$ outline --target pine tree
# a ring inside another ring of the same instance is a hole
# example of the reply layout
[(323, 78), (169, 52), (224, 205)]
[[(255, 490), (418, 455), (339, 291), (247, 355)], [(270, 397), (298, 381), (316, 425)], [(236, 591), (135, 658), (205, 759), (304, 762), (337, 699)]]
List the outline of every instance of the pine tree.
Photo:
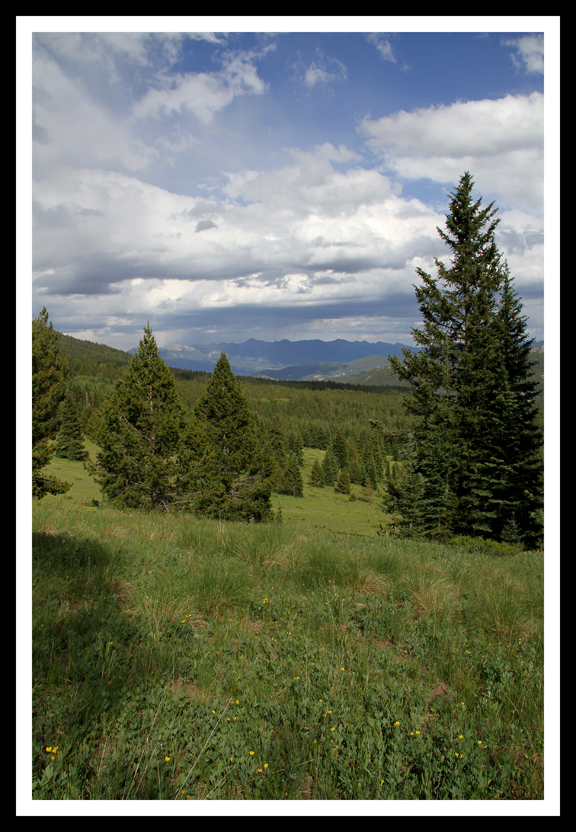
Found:
[(177, 394), (173, 377), (160, 355), (151, 329), (147, 324), (137, 351), (114, 392), (102, 407), (100, 414), (98, 441), (101, 449), (96, 458), (96, 477), (105, 495), (119, 507), (150, 509), (180, 505), (182, 500), (182, 470), (180, 466), (180, 455), (183, 439), (190, 437), (191, 429), (190, 422)]
[(422, 330), (413, 330), (414, 339), (421, 349), (416, 354), (403, 349), (404, 361), (389, 357), (394, 372), (413, 387), (407, 410), (416, 417), (415, 436), (419, 469), (424, 481), (424, 522), (428, 535), (445, 536), (449, 531), (498, 539), (513, 519), (523, 540), (533, 539), (541, 505), (539, 452), (540, 440), (534, 425), (534, 387), (530, 388), (527, 356), (529, 345), (520, 303), (513, 290), (508, 268), (496, 246), (494, 233), (498, 223), (494, 202), (482, 209), (480, 200), (472, 200), (473, 179), (465, 172), (451, 200), (445, 231), (437, 229), (453, 255), (449, 266), (436, 259), (438, 278), (417, 270), (423, 283), (415, 288), (424, 323)]
[(340, 470), (338, 477), (338, 480), (335, 487), (334, 486), (334, 491), (338, 493), (349, 494), (351, 493), (351, 483), (349, 474), (346, 468)]
[(541, 544), (543, 530), (543, 446), (541, 430), (535, 425), (537, 384), (531, 374), (533, 361), (531, 349), (533, 341), (526, 337), (526, 317), (522, 315), (522, 306), (506, 268), (499, 309), (498, 322), (501, 328), (501, 346), (507, 382), (505, 404), (499, 435), (501, 444), (504, 468), (502, 472), (501, 493), (506, 499), (499, 520), (502, 540), (522, 539), (529, 547)]
[(52, 441), (56, 438), (59, 428), (59, 406), (66, 394), (66, 386), (69, 373), (67, 361), (61, 354), (57, 346), (58, 336), (49, 320), (48, 311), (44, 307), (38, 318), (33, 320), (32, 332), (32, 495), (39, 499), (49, 493), (54, 494), (64, 493), (71, 488), (71, 484), (59, 480), (54, 476), (41, 472), (51, 460), (54, 452)]
[(298, 465), (303, 465), (303, 448), (304, 446), (302, 437), (299, 431), (289, 431), (287, 442), (288, 451), (295, 456)]
[(389, 482), (384, 501), (385, 508), (392, 517), (393, 529), (398, 535), (410, 538), (421, 537), (425, 531), (425, 524), (423, 515), (424, 477), (418, 469), (418, 460), (416, 454), (417, 444), (414, 437), (411, 433), (399, 455), (402, 469), (396, 481)]
[(84, 447), (84, 439), (79, 415), (77, 406), (73, 397), (68, 392), (62, 406), (62, 416), (61, 425), (56, 440), (55, 457), (78, 461), (86, 459), (88, 454)]
[(196, 510), (203, 515), (230, 520), (253, 520), (258, 522), (272, 519), (273, 514), (270, 502), (273, 460), (262, 452), (262, 445), (257, 436), (255, 423), (249, 411), (247, 401), (241, 385), (232, 372), (226, 354), (222, 353), (204, 392), (198, 401), (195, 410), (195, 415), (203, 427), (206, 444), (205, 452), (200, 470), (201, 492), (196, 502)]
[(339, 469), (338, 461), (331, 447), (329, 447), (325, 453), (322, 465), (326, 485), (330, 486), (334, 485), (338, 475)]
[(309, 478), (309, 484), (316, 487), (323, 487), (325, 483), (325, 478), (324, 471), (321, 464), (317, 458), (316, 458), (313, 463)]
[(282, 493), (290, 494), (295, 497), (303, 497), (303, 483), (301, 474), (296, 457), (291, 453), (283, 474)]
[(339, 470), (340, 469), (348, 467), (349, 463), (349, 452), (347, 442), (342, 430), (338, 428), (335, 435), (332, 443), (330, 447), (337, 461)]

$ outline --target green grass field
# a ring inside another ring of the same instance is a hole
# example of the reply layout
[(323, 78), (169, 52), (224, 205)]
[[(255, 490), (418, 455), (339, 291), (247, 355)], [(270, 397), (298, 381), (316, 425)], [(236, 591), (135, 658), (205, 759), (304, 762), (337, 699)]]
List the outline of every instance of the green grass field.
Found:
[[(52, 469), (74, 485), (67, 495), (45, 498), (33, 505), (33, 798), (48, 800), (413, 800), (543, 800), (543, 552), (497, 558), (455, 547), (378, 537), (372, 532), (382, 514), (375, 503), (352, 502), (328, 489), (305, 489), (305, 499), (281, 497), (283, 524), (227, 524), (188, 516), (115, 511), (105, 505), (81, 464), (55, 460)], [(307, 468), (314, 452), (306, 452)]]
[[(387, 515), (383, 512), (381, 495), (375, 494), (370, 497), (370, 502), (365, 501), (364, 489), (358, 485), (351, 486), (358, 499), (351, 501), (347, 495), (336, 493), (333, 487), (316, 488), (307, 484), (315, 457), (322, 460), (325, 451), (305, 448), (304, 453), (304, 464), (301, 470), (304, 483), (304, 498), (296, 498), (289, 495), (272, 494), (272, 505), (275, 511), (281, 506), (284, 522), (302, 529), (318, 528), (333, 532), (374, 536), (381, 523), (385, 524)], [(54, 458), (46, 470), (61, 479), (72, 484), (72, 488), (64, 495), (48, 495), (42, 499), (49, 505), (58, 505), (63, 501), (77, 505), (89, 505), (93, 499), (103, 503), (103, 498), (98, 486), (85, 470), (82, 462)], [(93, 460), (98, 449), (89, 439), (84, 444)]]

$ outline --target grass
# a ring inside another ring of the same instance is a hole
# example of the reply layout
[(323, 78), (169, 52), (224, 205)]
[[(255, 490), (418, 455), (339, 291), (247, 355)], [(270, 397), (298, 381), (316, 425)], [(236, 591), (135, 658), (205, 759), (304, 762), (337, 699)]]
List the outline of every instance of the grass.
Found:
[[(281, 506), (283, 522), (296, 526), (302, 530), (317, 528), (333, 532), (374, 536), (381, 524), (385, 525), (387, 516), (383, 511), (381, 497), (375, 493), (368, 498), (364, 489), (358, 485), (351, 485), (357, 500), (351, 501), (348, 495), (336, 493), (333, 487), (316, 488), (307, 484), (314, 460), (323, 458), (324, 451), (306, 448), (304, 452), (304, 464), (301, 470), (303, 481), (304, 498), (298, 498), (287, 495), (272, 494), (272, 505), (275, 511)], [(89, 505), (93, 500), (104, 502), (98, 486), (85, 470), (82, 462), (54, 458), (45, 471), (73, 484), (72, 488), (64, 495), (48, 495), (42, 499), (48, 504), (61, 505), (65, 501), (74, 505)], [(86, 438), (85, 446), (93, 460), (99, 448)]]
[(315, 459), (322, 461), (325, 452), (317, 449), (305, 448), (303, 453), (304, 463), (301, 469), (303, 484), (303, 499), (289, 495), (272, 494), (272, 501), (275, 511), (280, 505), (284, 522), (297, 525), (301, 529), (317, 528), (332, 532), (374, 536), (381, 524), (385, 525), (387, 515), (383, 512), (381, 496), (376, 493), (369, 495), (361, 485), (352, 484), (351, 489), (356, 499), (351, 501), (348, 495), (336, 493), (333, 486), (315, 487), (308, 484), (310, 473)]
[[(262, 525), (221, 523), (192, 517), (120, 512), (88, 504), (94, 497), (78, 482), (70, 498), (45, 498), (33, 507), (33, 799), (162, 800), (272, 800), (543, 799), (543, 554), (539, 552), (494, 558), (482, 552), (366, 535), (337, 534), (294, 522)], [(285, 521), (291, 502), (281, 497)]]

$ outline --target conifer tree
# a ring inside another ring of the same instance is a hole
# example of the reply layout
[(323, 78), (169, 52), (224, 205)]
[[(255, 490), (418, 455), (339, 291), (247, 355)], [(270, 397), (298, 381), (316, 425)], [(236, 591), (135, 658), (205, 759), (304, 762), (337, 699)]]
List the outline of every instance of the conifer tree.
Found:
[(59, 428), (59, 406), (66, 394), (66, 386), (69, 373), (67, 362), (58, 349), (58, 334), (49, 320), (48, 311), (44, 307), (39, 316), (33, 320), (32, 332), (32, 495), (39, 499), (49, 493), (54, 494), (65, 493), (72, 485), (59, 480), (54, 476), (42, 472), (51, 460), (54, 452), (52, 441), (56, 438)]
[(97, 454), (96, 478), (106, 496), (119, 507), (150, 509), (161, 507), (168, 509), (182, 501), (182, 473), (180, 455), (183, 438), (189, 438), (191, 430), (190, 421), (177, 395), (173, 376), (160, 356), (151, 328), (147, 325), (137, 351), (114, 392), (101, 408), (98, 439), (101, 451)]
[(347, 467), (349, 463), (349, 452), (345, 435), (339, 427), (336, 431), (334, 438), (330, 447), (337, 461), (339, 470), (340, 469)]
[(349, 474), (346, 468), (342, 468), (339, 473), (338, 478), (334, 491), (338, 493), (349, 494), (351, 493), (351, 482)]
[(323, 487), (325, 483), (325, 477), (323, 468), (319, 460), (316, 458), (313, 463), (309, 478), (309, 484), (316, 487)]
[(273, 469), (272, 459), (263, 452), (242, 386), (233, 374), (224, 351), (215, 367), (205, 391), (197, 402), (195, 414), (203, 428), (206, 445), (200, 471), (201, 491), (196, 502), (196, 510), (203, 515), (230, 520), (253, 520), (257, 522), (272, 519), (273, 514), (270, 501), (271, 489), (270, 477)]
[(56, 439), (55, 454), (56, 458), (62, 458), (79, 461), (87, 458), (88, 454), (84, 447), (84, 440), (81, 423), (76, 403), (72, 395), (67, 394), (62, 405), (62, 415), (60, 428)]
[(472, 200), (473, 179), (466, 172), (452, 195), (445, 231), (437, 229), (453, 255), (449, 266), (436, 259), (437, 278), (417, 269), (422, 282), (415, 290), (424, 323), (422, 329), (413, 330), (414, 339), (421, 349), (416, 354), (403, 349), (404, 362), (391, 355), (390, 362), (394, 372), (412, 385), (412, 395), (406, 404), (409, 412), (416, 417), (415, 435), (419, 473), (423, 476), (424, 527), (428, 535), (442, 536), (454, 532), (500, 539), (513, 520), (522, 539), (534, 540), (541, 502), (539, 451), (541, 441), (534, 423), (534, 386), (530, 387), (528, 355), (530, 347), (519, 301), (513, 290), (507, 264), (503, 262), (494, 238), (498, 221), (493, 203), (482, 209), (480, 200)]
[(303, 449), (304, 445), (302, 437), (299, 431), (290, 431), (288, 435), (287, 442), (288, 451), (295, 456), (298, 465), (303, 465)]
[(282, 493), (288, 493), (295, 497), (303, 497), (303, 483), (301, 474), (296, 457), (291, 453), (283, 474)]
[(334, 485), (338, 475), (339, 469), (338, 461), (331, 447), (329, 447), (325, 453), (322, 465), (326, 485), (330, 486)]
[(400, 452), (400, 460), (402, 464), (402, 469), (397, 479), (389, 482), (384, 501), (385, 508), (392, 515), (394, 532), (401, 536), (413, 538), (422, 536), (425, 530), (422, 499), (424, 495), (424, 477), (418, 469), (418, 462), (416, 454), (416, 442), (413, 435), (409, 434), (407, 441)]

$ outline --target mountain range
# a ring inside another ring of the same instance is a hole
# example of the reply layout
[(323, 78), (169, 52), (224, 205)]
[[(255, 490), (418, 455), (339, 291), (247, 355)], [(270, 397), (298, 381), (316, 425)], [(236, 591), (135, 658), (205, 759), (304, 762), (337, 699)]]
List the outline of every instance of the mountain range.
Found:
[[(288, 380), (345, 380), (359, 376), (370, 370), (388, 365), (388, 355), (402, 355), (404, 344), (398, 343), (337, 340), (332, 341), (312, 340), (291, 341), (286, 339), (270, 342), (253, 339), (240, 343), (214, 343), (203, 345), (185, 346), (174, 344), (159, 348), (159, 353), (167, 365), (179, 369), (212, 371), (221, 353), (225, 352), (234, 374)], [(135, 354), (136, 347), (128, 352)], [(407, 348), (412, 351), (417, 351), (412, 347)]]

